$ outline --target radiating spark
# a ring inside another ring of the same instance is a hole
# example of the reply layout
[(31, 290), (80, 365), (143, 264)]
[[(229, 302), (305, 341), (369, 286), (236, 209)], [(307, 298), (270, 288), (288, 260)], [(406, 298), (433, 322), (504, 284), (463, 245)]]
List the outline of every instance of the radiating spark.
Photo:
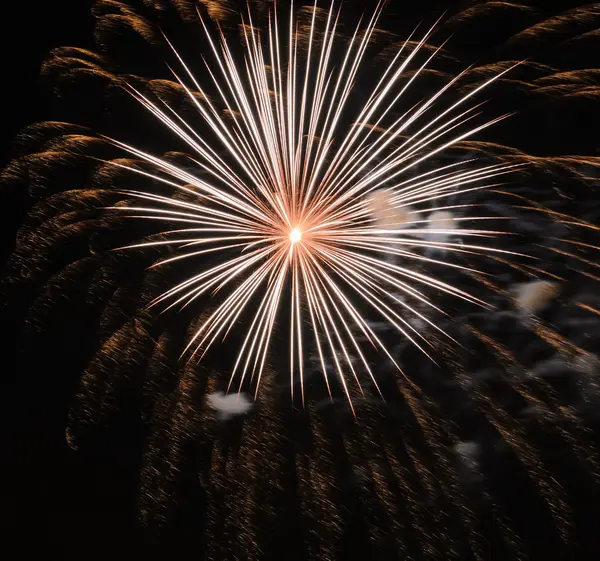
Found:
[[(459, 228), (459, 219), (445, 209), (461, 206), (436, 206), (448, 197), (496, 186), (497, 177), (515, 170), (515, 164), (473, 167), (474, 161), (456, 163), (417, 173), (417, 165), (507, 116), (478, 125), (469, 125), (478, 116), (480, 105), (466, 106), (470, 98), (509, 70), (504, 71), (444, 108), (445, 94), (463, 77), (465, 70), (431, 97), (394, 116), (406, 91), (435, 55), (439, 48), (405, 81), (405, 72), (434, 32), (431, 27), (413, 49), (409, 38), (384, 71), (348, 130), (343, 127), (372, 36), (384, 4), (380, 2), (362, 30), (360, 22), (342, 51), (337, 28), (340, 12), (332, 3), (322, 30), (316, 20), (316, 1), (308, 36), (299, 34), (291, 5), (287, 34), (281, 30), (276, 11), (270, 15), (266, 38), (254, 26), (250, 10), (242, 22), (244, 60), (238, 62), (221, 29), (216, 39), (198, 14), (214, 56), (214, 64), (206, 63), (208, 82), (219, 94), (210, 97), (168, 39), (182, 73), (172, 72), (211, 132), (211, 142), (164, 101), (156, 102), (130, 86), (130, 94), (188, 146), (199, 169), (197, 174), (124, 143), (115, 143), (155, 167), (153, 173), (117, 164), (188, 194), (186, 201), (144, 192), (128, 191), (145, 204), (126, 209), (142, 218), (178, 224), (182, 229), (166, 231), (167, 241), (141, 243), (131, 247), (178, 246), (186, 251), (161, 263), (198, 256), (205, 267), (151, 302), (186, 306), (203, 296), (221, 297), (219, 304), (209, 313), (185, 349), (201, 357), (241, 321), (245, 328), (231, 376), (241, 386), (249, 380), (258, 388), (282, 308), (289, 310), (290, 380), (292, 391), (298, 378), (304, 400), (304, 352), (307, 336), (313, 339), (329, 391), (333, 370), (352, 407), (350, 381), (354, 380), (362, 393), (362, 371), (379, 388), (360, 340), (383, 353), (400, 369), (385, 345), (370, 326), (369, 319), (377, 316), (427, 354), (425, 337), (402, 316), (406, 312), (439, 330), (421, 311), (422, 305), (438, 311), (438, 307), (418, 287), (428, 287), (485, 307), (483, 300), (409, 266), (411, 262), (440, 263), (467, 270), (420, 254), (422, 248), (468, 253), (504, 252), (485, 246), (453, 242), (453, 237), (491, 237), (501, 232)], [(445, 217), (440, 226), (420, 219), (419, 205), (426, 205), (430, 216)], [(301, 41), (307, 41), (306, 60), (300, 53)], [(416, 224), (409, 237), (403, 229)]]

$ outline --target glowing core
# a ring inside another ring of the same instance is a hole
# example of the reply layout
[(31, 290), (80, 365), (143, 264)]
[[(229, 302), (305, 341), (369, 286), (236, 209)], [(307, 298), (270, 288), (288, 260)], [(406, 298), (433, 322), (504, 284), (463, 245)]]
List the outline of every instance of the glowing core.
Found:
[(302, 237), (302, 233), (301, 232), (298, 228), (294, 228), (290, 233), (289, 237), (292, 244), (296, 243), (300, 241)]

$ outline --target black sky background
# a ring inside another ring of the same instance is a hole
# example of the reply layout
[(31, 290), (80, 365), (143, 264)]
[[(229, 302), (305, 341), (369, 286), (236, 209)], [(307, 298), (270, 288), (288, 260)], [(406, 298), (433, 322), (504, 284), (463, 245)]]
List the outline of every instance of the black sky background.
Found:
[[(91, 11), (93, 0), (59, 0), (55, 2), (10, 2), (2, 8), (1, 58), (4, 75), (2, 91), (4, 108), (0, 140), (0, 169), (10, 161), (13, 154), (12, 144), (15, 136), (23, 127), (49, 118), (48, 100), (42, 91), (40, 79), (40, 66), (52, 49), (64, 45), (71, 45), (89, 48), (93, 46), (93, 29)], [(10, 234), (20, 222), (21, 215), (16, 208), (6, 212), (11, 203), (3, 201), (2, 223), (2, 240), (0, 258), (1, 263), (11, 245)], [(16, 197), (9, 202), (17, 201)]]
[[(126, 531), (119, 535), (113, 532), (119, 524), (110, 523), (112, 514), (100, 514), (96, 522), (85, 514), (85, 500), (74, 509), (75, 516), (62, 516), (62, 512), (70, 510), (87, 476), (76, 481), (72, 478), (75, 473), (66, 463), (65, 449), (57, 438), (65, 417), (49, 418), (45, 413), (57, 405), (65, 388), (58, 383), (55, 393), (33, 396), (31, 400), (21, 394), (24, 385), (16, 366), (15, 318), (8, 318), (2, 313), (2, 330), (5, 335), (1, 343), (4, 362), (5, 383), (1, 403), (6, 418), (5, 435), (8, 441), (3, 453), (8, 469), (2, 485), (2, 501), (6, 507), (2, 531), (5, 557), (26, 559), (41, 552), (62, 559), (76, 554), (71, 544), (92, 543), (101, 535), (106, 535), (112, 544), (124, 543), (127, 539)], [(0, 149), (0, 169), (13, 157), (12, 143), (15, 136), (23, 127), (49, 118), (48, 100), (42, 91), (40, 79), (40, 66), (52, 49), (66, 44), (88, 48), (93, 46), (93, 32), (91, 10), (94, 0), (58, 0), (50, 2), (10, 2), (2, 6), (1, 58), (4, 76), (2, 90), (4, 110)], [(22, 197), (15, 193), (4, 192), (0, 206), (1, 221), (0, 264), (14, 247), (14, 233), (23, 217)], [(60, 372), (49, 371), (47, 376), (60, 377)], [(96, 553), (88, 552), (87, 556), (94, 557)]]
[(63, 45), (91, 46), (92, 33), (92, 20), (90, 10), (94, 0), (59, 0), (55, 2), (12, 2), (3, 8), (2, 58), (5, 76), (10, 79), (3, 89), (4, 102), (7, 109), (5, 114), (8, 120), (3, 127), (2, 144), (2, 163), (5, 164), (8, 158), (11, 140), (22, 127), (47, 117), (44, 100), (40, 94), (39, 79), (40, 65), (51, 49)]
[[(14, 361), (14, 349), (18, 343), (14, 337), (14, 319), (2, 317), (6, 334), (2, 342), (8, 381), (3, 397), (3, 409), (7, 414), (5, 425), (10, 438), (7, 457), (13, 473), (4, 479), (3, 492), (9, 499), (5, 503), (5, 543), (14, 542), (21, 552), (13, 558), (27, 559), (30, 551), (43, 551), (47, 556), (56, 555), (58, 559), (77, 554), (78, 548), (86, 546), (87, 551), (79, 550), (83, 558), (93, 558), (105, 547), (118, 548), (117, 559), (141, 542), (135, 526), (135, 506), (130, 502), (132, 494), (125, 491), (134, 483), (126, 478), (131, 466), (121, 465), (128, 461), (128, 457), (119, 458), (116, 449), (112, 464), (106, 457), (89, 472), (89, 457), (83, 460), (68, 453), (64, 439), (64, 410), (69, 398), (68, 388), (58, 382), (55, 386), (55, 393), (29, 396), (26, 409), (13, 405), (23, 402)], [(94, 0), (57, 0), (40, 2), (11, 2), (0, 11), (2, 27), (3, 107), (0, 154), (0, 168), (11, 159), (11, 143), (16, 133), (26, 125), (48, 118), (47, 101), (41, 91), (39, 77), (40, 65), (51, 49), (64, 44), (92, 48), (92, 22), (90, 10)], [(15, 202), (21, 199), (5, 193), (0, 205), (1, 228), (0, 265), (13, 246), (12, 234), (22, 219), (24, 210)], [(112, 488), (97, 486), (94, 474), (109, 470), (114, 474)], [(48, 371), (47, 377), (59, 379), (61, 373)], [(58, 411), (55, 415), (47, 415), (50, 410)]]

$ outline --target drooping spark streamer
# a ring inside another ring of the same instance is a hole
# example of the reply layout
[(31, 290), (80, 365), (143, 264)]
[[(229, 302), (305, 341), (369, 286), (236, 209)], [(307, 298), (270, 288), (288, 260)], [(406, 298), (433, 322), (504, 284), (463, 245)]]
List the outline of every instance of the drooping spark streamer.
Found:
[[(194, 257), (218, 259), (151, 302), (152, 306), (171, 299), (169, 306), (186, 305), (205, 295), (223, 295), (221, 301), (200, 326), (186, 348), (201, 357), (251, 311), (251, 318), (234, 364), (231, 381), (238, 377), (240, 386), (249, 379), (258, 389), (281, 306), (289, 306), (291, 396), (297, 376), (303, 393), (305, 331), (311, 332), (330, 394), (329, 364), (332, 360), (339, 381), (352, 406), (348, 380), (352, 378), (361, 388), (359, 364), (379, 389), (365, 352), (355, 335), (359, 334), (401, 369), (368, 322), (377, 316), (427, 354), (425, 337), (402, 316), (406, 311), (439, 330), (411, 301), (440, 310), (418, 287), (425, 286), (483, 306), (479, 298), (410, 267), (410, 262), (444, 263), (417, 252), (424, 247), (468, 253), (499, 251), (488, 247), (449, 241), (448, 226), (436, 237), (430, 224), (411, 230), (417, 237), (400, 232), (390, 217), (406, 222), (410, 210), (426, 203), (434, 213), (448, 207), (430, 207), (444, 198), (494, 186), (494, 178), (514, 170), (515, 165), (462, 166), (456, 163), (408, 177), (420, 163), (506, 117), (471, 126), (481, 104), (464, 108), (472, 97), (507, 71), (498, 74), (445, 108), (444, 95), (466, 72), (460, 74), (432, 96), (393, 118), (405, 92), (438, 52), (434, 52), (406, 80), (405, 73), (435, 29), (431, 27), (411, 51), (408, 40), (385, 69), (348, 131), (341, 125), (356, 91), (357, 78), (383, 7), (381, 1), (364, 27), (360, 21), (337, 62), (339, 8), (332, 3), (322, 30), (318, 30), (315, 1), (304, 58), (301, 54), (302, 36), (291, 5), (287, 37), (281, 31), (276, 9), (270, 15), (266, 39), (253, 26), (251, 11), (242, 21), (245, 57), (238, 62), (222, 31), (216, 40), (198, 13), (214, 56), (214, 64), (205, 64), (226, 118), (169, 41), (186, 79), (174, 72), (175, 77), (218, 142), (212, 144), (165, 102), (155, 102), (130, 86), (132, 95), (191, 149), (202, 177), (130, 145), (115, 143), (154, 166), (154, 173), (128, 168), (194, 196), (185, 201), (147, 192), (127, 191), (146, 204), (126, 209), (139, 217), (183, 225), (182, 229), (168, 231), (168, 240), (128, 246), (177, 245), (188, 250), (161, 263)], [(451, 227), (450, 234), (462, 237), (489, 237), (501, 232)], [(371, 209), (373, 200), (385, 200), (384, 221)]]

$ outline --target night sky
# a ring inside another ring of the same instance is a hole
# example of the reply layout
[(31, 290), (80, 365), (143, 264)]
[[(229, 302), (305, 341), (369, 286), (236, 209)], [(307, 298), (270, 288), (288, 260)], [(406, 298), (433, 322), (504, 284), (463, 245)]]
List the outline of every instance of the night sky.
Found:
[[(150, 80), (169, 77), (160, 55), (109, 15), (117, 13), (111, 2), (100, 2), (96, 41), (102, 42), (106, 75), (74, 71), (49, 53), (64, 45), (96, 50), (91, 0), (61, 0), (40, 3), (14, 2), (2, 10), (4, 100), (0, 174), (1, 280), (4, 368), (9, 374), (3, 401), (10, 475), (4, 479), (7, 543), (14, 541), (25, 560), (30, 550), (60, 557), (93, 557), (106, 548), (115, 556), (152, 554), (163, 547), (175, 556), (189, 553), (199, 559), (339, 560), (352, 559), (565, 559), (598, 559), (600, 404), (600, 273), (599, 269), (600, 178), (600, 5), (564, 0), (549, 2), (389, 2), (381, 27), (399, 36), (381, 34), (383, 45), (401, 40), (421, 21), (426, 28), (446, 11), (435, 45), (452, 35), (449, 45), (407, 101), (414, 103), (471, 63), (474, 67), (470, 88), (510, 61), (528, 60), (486, 94), (488, 117), (515, 111), (516, 115), (461, 148), (486, 162), (528, 162), (527, 171), (501, 193), (469, 195), (468, 201), (509, 223), (515, 234), (498, 241), (500, 248), (535, 256), (536, 264), (514, 258), (514, 268), (495, 260), (489, 264), (486, 287), (473, 275), (457, 273), (443, 279), (474, 292), (496, 308), (493, 312), (462, 306), (440, 295), (440, 304), (454, 316), (432, 318), (463, 346), (452, 347), (431, 332), (437, 367), (409, 345), (391, 338), (393, 351), (420, 389), (414, 393), (384, 361), (375, 363), (386, 403), (370, 388), (366, 399), (357, 394), (355, 419), (337, 387), (331, 403), (319, 373), (309, 375), (306, 409), (290, 402), (285, 357), (274, 350), (257, 403), (249, 413), (224, 423), (207, 404), (206, 395), (225, 389), (239, 335), (234, 336), (196, 368), (177, 360), (200, 313), (194, 309), (160, 316), (140, 311), (146, 303), (179, 278), (177, 270), (146, 272), (160, 253), (139, 251), (117, 258), (109, 249), (157, 232), (156, 228), (122, 223), (98, 208), (123, 201), (110, 190), (127, 184), (128, 177), (96, 172), (97, 159), (117, 159), (122, 153), (91, 138), (104, 133), (160, 154), (183, 149), (113, 83), (122, 74), (136, 74), (140, 88), (159, 90)], [(169, 37), (178, 36), (186, 61), (196, 54), (194, 38), (170, 0), (130, 0), (134, 13), (157, 18)], [(561, 287), (531, 319), (515, 313), (514, 287), (541, 278)], [(15, 140), (24, 128), (46, 120), (73, 124), (31, 130)], [(350, 28), (363, 2), (344, 3)], [(544, 205), (544, 210), (525, 209), (525, 200)], [(445, 275), (443, 267), (432, 265), (432, 274)], [(40, 76), (41, 64), (49, 60), (45, 77)]]

